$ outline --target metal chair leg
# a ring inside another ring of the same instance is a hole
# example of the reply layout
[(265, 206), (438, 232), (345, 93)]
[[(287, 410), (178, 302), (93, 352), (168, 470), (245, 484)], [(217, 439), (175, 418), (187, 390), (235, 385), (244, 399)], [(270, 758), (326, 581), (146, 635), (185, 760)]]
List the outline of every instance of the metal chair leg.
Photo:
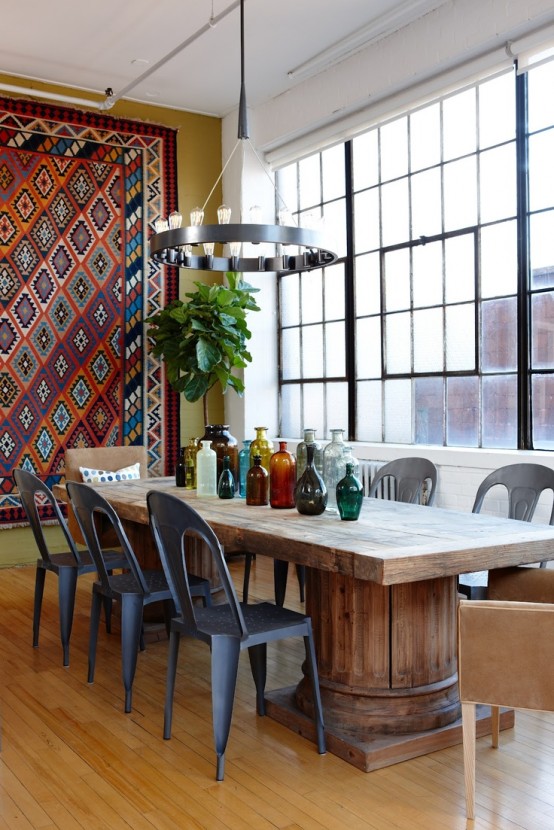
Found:
[(42, 601), (43, 597), (46, 572), (44, 568), (37, 565), (35, 581), (34, 606), (33, 623), (33, 647), (38, 647)]
[(64, 667), (69, 666), (69, 644), (71, 633), (74, 613), (75, 597), (78, 573), (75, 567), (60, 568), (58, 575), (58, 595), (60, 622), (60, 631), (63, 653), (63, 663)]
[(324, 731), (323, 711), (319, 683), (315, 650), (312, 629), (311, 620), (308, 620), (308, 635), (304, 636), (307, 668), (311, 680), (314, 712), (314, 720), (316, 731), (316, 738), (319, 754), (326, 754), (326, 745)]
[(168, 654), (168, 659), (166, 679), (166, 689), (164, 715), (164, 727), (163, 736), (165, 740), (169, 740), (171, 736), (173, 706), (174, 692), (180, 640), (180, 632), (172, 630), (170, 634)]
[(223, 780), (224, 772), (224, 756), (230, 729), (234, 700), (240, 650), (240, 645), (238, 639), (233, 637), (215, 636), (212, 640), (211, 671), (213, 724), (215, 745), (217, 760), (216, 780)]
[(131, 712), (132, 704), (132, 690), (142, 629), (143, 605), (143, 599), (142, 595), (129, 594), (122, 597), (121, 620), (121, 645), (122, 675), (125, 692), (125, 713)]
[(101, 595), (93, 591), (92, 597), (90, 623), (89, 642), (88, 677), (88, 682), (93, 683), (94, 679), (96, 651), (102, 599)]
[(257, 712), (258, 716), (265, 716), (266, 713), (264, 693), (265, 695), (267, 658), (267, 643), (263, 643), (248, 648), (248, 652), (251, 669), (256, 688)]

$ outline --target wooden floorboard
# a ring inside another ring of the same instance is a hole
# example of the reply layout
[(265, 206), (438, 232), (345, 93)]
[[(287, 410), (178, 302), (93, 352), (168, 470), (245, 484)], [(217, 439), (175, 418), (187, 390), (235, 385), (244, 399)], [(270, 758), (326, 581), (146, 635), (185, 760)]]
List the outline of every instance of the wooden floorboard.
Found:
[[(465, 818), (462, 749), (460, 745), (365, 774), (333, 755), (318, 756), (314, 745), (271, 719), (256, 717), (253, 685), (246, 655), (242, 655), (232, 729), (227, 750), (225, 782), (216, 783), (211, 721), (209, 654), (205, 645), (188, 641), (183, 645), (176, 687), (173, 738), (163, 742), (162, 731), (167, 641), (157, 626), (149, 626), (146, 651), (139, 655), (132, 714), (124, 715), (117, 621), (112, 636), (100, 631), (95, 684), (86, 683), (88, 626), (91, 576), (80, 579), (71, 645), (71, 667), (63, 669), (58, 630), (56, 578), (47, 575), (39, 649), (30, 647), (34, 567), (0, 569), (0, 694), (2, 722), (2, 750), (0, 754), (0, 830), (130, 830), (179, 830), (198, 827), (213, 830), (432, 830), (552, 830), (554, 826), (554, 715), (517, 712), (515, 728), (502, 733), (500, 750), (492, 750), (486, 737), (477, 741), (477, 821), (467, 826)], [(268, 689), (291, 685), (299, 678), (304, 645), (288, 641), (268, 650)], [(250, 600), (272, 598), (272, 563), (260, 556), (253, 566)], [(293, 573), (289, 580), (287, 604), (298, 608), (298, 587)], [(243, 559), (230, 560), (237, 586), (241, 586)]]

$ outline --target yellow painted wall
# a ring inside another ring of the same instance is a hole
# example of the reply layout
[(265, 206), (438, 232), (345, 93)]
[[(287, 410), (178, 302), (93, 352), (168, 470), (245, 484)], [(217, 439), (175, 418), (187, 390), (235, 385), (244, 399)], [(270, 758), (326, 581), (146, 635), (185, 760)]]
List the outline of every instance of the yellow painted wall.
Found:
[[(159, 124), (177, 129), (177, 188), (179, 209), (186, 217), (194, 206), (203, 204), (222, 168), (221, 145), (221, 121), (217, 118), (156, 106), (120, 100), (105, 115)], [(185, 445), (189, 436), (200, 437), (204, 431), (202, 403), (190, 404), (181, 399), (181, 443)], [(87, 92), (20, 79), (0, 74), (0, 82), (24, 87), (30, 89), (44, 90), (97, 101), (102, 99)], [(180, 295), (194, 289), (193, 282), (199, 280), (206, 282), (219, 281), (220, 277), (217, 273), (192, 272), (182, 271), (180, 275)], [(223, 395), (215, 388), (209, 393), (209, 412), (211, 423), (223, 423)], [(219, 185), (206, 208), (206, 221), (217, 223), (217, 208), (222, 199)], [(17, 96), (13, 93), (0, 92), (1, 97), (24, 97), (48, 104), (47, 98), (33, 98), (32, 95)]]

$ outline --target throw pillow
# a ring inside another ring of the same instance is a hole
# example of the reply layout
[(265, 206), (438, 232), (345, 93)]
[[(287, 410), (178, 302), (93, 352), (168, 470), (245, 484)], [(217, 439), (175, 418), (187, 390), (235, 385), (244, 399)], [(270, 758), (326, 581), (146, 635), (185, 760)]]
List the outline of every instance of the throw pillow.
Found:
[(140, 461), (134, 464), (120, 469), (116, 471), (99, 470), (85, 467), (79, 467), (82, 477), (83, 483), (104, 483), (128, 480), (136, 479), (140, 479)]

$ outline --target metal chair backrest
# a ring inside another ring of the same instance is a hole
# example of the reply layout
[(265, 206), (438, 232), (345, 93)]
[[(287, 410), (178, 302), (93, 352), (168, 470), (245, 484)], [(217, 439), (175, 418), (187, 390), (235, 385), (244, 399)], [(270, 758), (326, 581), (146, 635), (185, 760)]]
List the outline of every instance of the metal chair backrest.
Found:
[[(508, 518), (531, 522), (542, 492), (548, 489), (552, 490), (554, 495), (554, 470), (543, 465), (531, 463), (518, 463), (502, 467), (494, 471), (485, 478), (478, 489), (472, 511), (476, 513), (480, 512), (485, 496), (491, 488), (497, 485), (501, 485), (507, 489), (509, 502)], [(554, 525), (554, 501), (549, 523)]]
[(146, 495), (151, 527), (174, 603), (178, 611), (192, 631), (198, 633), (196, 614), (189, 587), (186, 559), (187, 540), (192, 537), (201, 540), (209, 550), (217, 570), (224, 593), (236, 627), (236, 635), (243, 640), (248, 633), (240, 605), (224, 556), (223, 550), (215, 533), (203, 518), (186, 502), (168, 493), (153, 490)]
[(396, 459), (386, 464), (377, 471), (370, 486), (368, 497), (375, 497), (380, 483), (386, 477), (392, 477), (395, 481), (395, 501), (417, 504), (421, 502), (424, 481), (429, 481), (426, 505), (432, 505), (436, 496), (437, 468), (430, 460), (420, 457), (406, 457), (404, 458)]
[(147, 595), (149, 591), (144, 575), (118, 516), (112, 506), (93, 488), (88, 485), (69, 480), (66, 484), (68, 494), (78, 523), (97, 570), (103, 589), (109, 592), (111, 583), (111, 571), (105, 561), (99, 535), (97, 521), (103, 518), (107, 519), (114, 531), (128, 566), (143, 594)]
[(21, 501), (42, 559), (46, 563), (52, 564), (51, 555), (48, 547), (39, 513), (39, 500), (48, 501), (63, 532), (68, 546), (68, 551), (73, 555), (77, 567), (82, 567), (82, 560), (57, 501), (49, 487), (33, 473), (17, 467), (12, 473)]

